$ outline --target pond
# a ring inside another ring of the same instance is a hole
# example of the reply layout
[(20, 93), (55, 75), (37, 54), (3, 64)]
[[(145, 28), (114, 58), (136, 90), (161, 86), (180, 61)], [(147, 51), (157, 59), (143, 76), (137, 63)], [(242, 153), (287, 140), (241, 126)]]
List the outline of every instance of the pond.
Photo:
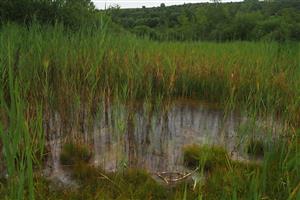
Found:
[[(90, 164), (98, 166), (108, 171), (115, 171), (124, 167), (145, 169), (150, 172), (177, 171), (183, 172), (187, 171), (183, 164), (183, 147), (193, 144), (201, 144), (220, 145), (224, 147), (234, 159), (244, 160), (248, 158), (241, 144), (242, 138), (241, 131), (245, 132), (249, 131), (249, 119), (237, 112), (233, 112), (225, 113), (222, 109), (195, 101), (187, 100), (178, 100), (161, 107), (161, 109), (151, 109), (145, 104), (137, 104), (133, 106), (121, 105), (116, 106), (108, 103), (103, 103), (100, 114), (95, 117), (91, 120), (87, 113), (83, 110), (77, 117), (71, 118), (76, 122), (68, 128), (63, 124), (60, 116), (56, 113), (51, 117), (47, 125), (48, 129), (48, 145), (51, 153), (48, 159), (47, 165), (51, 167), (51, 173), (53, 174), (62, 172), (59, 160), (60, 151), (62, 146), (65, 141), (71, 138), (78, 138), (88, 145), (93, 150), (93, 157)], [(259, 136), (268, 134), (273, 136), (275, 132), (279, 132), (281, 128), (280, 124), (271, 118), (269, 119), (256, 119), (254, 123), (255, 127), (255, 131)]]

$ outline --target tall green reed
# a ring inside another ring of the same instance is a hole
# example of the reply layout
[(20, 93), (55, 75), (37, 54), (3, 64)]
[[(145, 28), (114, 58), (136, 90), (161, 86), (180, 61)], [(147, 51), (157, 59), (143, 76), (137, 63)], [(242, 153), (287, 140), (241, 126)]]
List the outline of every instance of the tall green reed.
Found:
[[(20, 79), (18, 73), (20, 55), (15, 41), (19, 41), (16, 35), (17, 32), (11, 32), (5, 42), (1, 36), (2, 45), (1, 58), (1, 70), (2, 74), (1, 81), (0, 96), (1, 114), (6, 118), (6, 122), (0, 124), (0, 130), (1, 142), (3, 146), (2, 153), (3, 153), (8, 177), (8, 184), (9, 192), (6, 198), (13, 199), (22, 199), (26, 198), (30, 199), (34, 199), (34, 176), (33, 172), (34, 160), (34, 152), (37, 151), (43, 154), (44, 144), (43, 145), (44, 139), (41, 123), (42, 118), (41, 113), (32, 119), (32, 115), (35, 115), (23, 97), (22, 93), (28, 89), (28, 84), (20, 85)], [(32, 125), (36, 123), (36, 127)]]

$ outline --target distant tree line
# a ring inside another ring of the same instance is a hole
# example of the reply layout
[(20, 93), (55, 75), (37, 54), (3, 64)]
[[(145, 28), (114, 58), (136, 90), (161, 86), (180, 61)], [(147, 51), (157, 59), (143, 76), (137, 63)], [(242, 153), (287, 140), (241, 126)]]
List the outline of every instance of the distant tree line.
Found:
[(99, 19), (97, 16), (97, 12), (94, 5), (91, 0), (0, 0), (0, 19), (1, 23), (9, 21), (27, 24), (33, 21), (37, 21), (41, 23), (48, 23), (52, 24), (58, 22), (64, 23), (67, 27), (68, 26), (75, 28), (83, 24), (95, 23)]
[(140, 9), (111, 9), (110, 12), (113, 21), (121, 25), (127, 30), (140, 36), (146, 36), (158, 40), (214, 40), (219, 41), (242, 40), (263, 40), (261, 39), (282, 41), (287, 40), (300, 40), (300, 0), (280, 0), (266, 1), (262, 2), (257, 0), (245, 0), (244, 2), (226, 3), (211, 3), (189, 4), (178, 6), (174, 6), (166, 7), (163, 3), (160, 7), (148, 8), (144, 7)]

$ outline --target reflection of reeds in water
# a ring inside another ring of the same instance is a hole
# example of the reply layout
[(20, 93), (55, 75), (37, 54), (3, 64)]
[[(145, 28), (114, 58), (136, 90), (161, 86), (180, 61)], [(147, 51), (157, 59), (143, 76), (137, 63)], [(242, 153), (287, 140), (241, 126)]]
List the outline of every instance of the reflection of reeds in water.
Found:
[[(231, 113), (230, 118), (223, 118), (224, 113), (221, 109), (211, 108), (203, 105), (199, 102), (194, 101), (190, 104), (176, 100), (176, 102), (163, 102), (163, 105), (168, 104), (167, 109), (155, 110), (153, 104), (149, 103), (144, 103), (132, 102), (126, 105), (116, 102), (116, 104), (110, 103), (107, 105), (101, 104), (103, 108), (98, 109), (100, 112), (95, 119), (85, 120), (84, 126), (85, 131), (80, 131), (82, 126), (76, 126), (77, 122), (70, 121), (66, 124), (58, 123), (57, 127), (74, 127), (71, 131), (59, 135), (66, 138), (75, 140), (79, 139), (90, 145), (92, 145), (95, 153), (93, 163), (107, 170), (112, 171), (126, 167), (133, 168), (145, 168), (151, 171), (181, 168), (182, 164), (181, 149), (183, 145), (195, 143), (212, 144), (218, 144), (224, 146), (229, 152), (233, 152), (237, 157), (244, 157), (242, 150), (238, 147), (243, 147), (242, 140), (245, 138), (236, 133), (243, 134), (249, 137), (259, 136), (266, 139), (267, 136), (274, 136), (280, 132), (275, 129), (269, 133), (269, 131), (273, 129), (264, 123), (251, 118), (244, 120), (238, 115)], [(244, 126), (249, 126), (249, 130), (260, 130), (255, 132), (241, 128)], [(57, 132), (64, 132), (61, 128), (57, 128)], [(83, 115), (79, 112), (74, 115)], [(71, 117), (71, 119), (76, 119), (79, 117)]]

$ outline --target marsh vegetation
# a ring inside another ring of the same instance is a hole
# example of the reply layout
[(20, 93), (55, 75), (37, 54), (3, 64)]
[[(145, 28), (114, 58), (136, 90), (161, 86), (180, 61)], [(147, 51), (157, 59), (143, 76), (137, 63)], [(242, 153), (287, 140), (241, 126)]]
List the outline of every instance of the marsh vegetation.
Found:
[[(203, 42), (155, 41), (130, 34), (111, 21), (109, 16), (89, 7), (81, 12), (95, 16), (93, 24), (79, 24), (68, 20), (72, 15), (45, 22), (38, 14), (24, 24), (5, 15), (0, 30), (0, 131), (2, 152), (0, 159), (1, 179), (0, 199), (291, 199), (300, 199), (300, 156), (299, 146), (300, 100), (300, 53), (298, 41), (257, 41)], [(62, 2), (57, 13), (72, 13), (60, 10), (72, 9)], [(0, 3), (1, 8), (13, 5)], [(47, 8), (46, 0), (42, 5)]]

